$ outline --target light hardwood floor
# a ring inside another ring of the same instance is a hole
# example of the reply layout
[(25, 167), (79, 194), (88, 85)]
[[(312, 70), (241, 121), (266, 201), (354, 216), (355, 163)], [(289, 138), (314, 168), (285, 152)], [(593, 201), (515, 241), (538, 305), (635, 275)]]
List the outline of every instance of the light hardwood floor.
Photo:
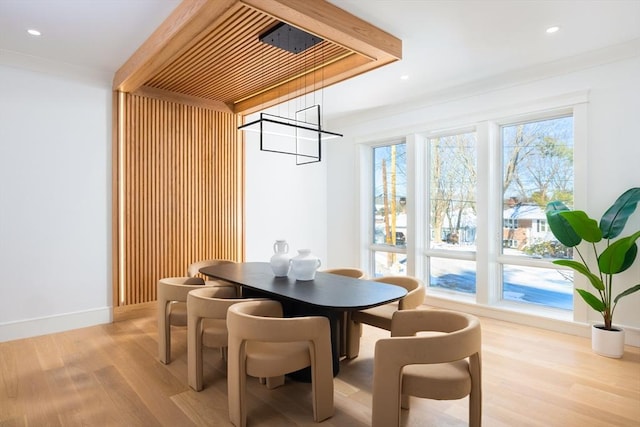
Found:
[[(173, 362), (163, 366), (157, 359), (155, 307), (151, 306), (136, 311), (138, 315), (114, 323), (28, 339), (0, 343), (0, 426), (228, 426), (225, 369), (217, 350), (207, 350), (205, 357), (205, 389), (198, 393), (187, 387), (186, 338), (185, 329), (173, 328)], [(628, 346), (622, 360), (610, 359), (592, 354), (588, 339), (482, 318), (483, 338), (483, 423), (484, 427), (539, 426), (583, 427), (606, 426), (640, 426), (640, 349)], [(387, 336), (388, 332), (365, 326), (360, 355), (357, 359), (341, 362), (341, 373), (335, 379), (335, 416), (319, 425), (348, 427), (371, 425), (371, 385), (373, 344), (377, 338)], [(254, 379), (248, 379), (249, 426), (313, 426), (310, 385), (288, 381), (279, 389), (267, 390)], [(467, 426), (467, 398), (457, 401), (436, 401), (413, 399), (411, 411), (403, 411), (402, 426)]]

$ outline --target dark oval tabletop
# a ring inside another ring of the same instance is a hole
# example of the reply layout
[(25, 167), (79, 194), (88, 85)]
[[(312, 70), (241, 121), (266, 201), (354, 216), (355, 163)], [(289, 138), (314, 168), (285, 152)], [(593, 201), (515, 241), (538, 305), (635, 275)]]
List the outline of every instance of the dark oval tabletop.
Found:
[(318, 271), (313, 281), (297, 281), (291, 277), (275, 277), (268, 262), (247, 262), (245, 263), (231, 263), (201, 268), (201, 273), (209, 277), (223, 279), (254, 290), (279, 297), (328, 309), (343, 311), (361, 310), (395, 301), (405, 296), (407, 292), (404, 287), (384, 283), (354, 278)]

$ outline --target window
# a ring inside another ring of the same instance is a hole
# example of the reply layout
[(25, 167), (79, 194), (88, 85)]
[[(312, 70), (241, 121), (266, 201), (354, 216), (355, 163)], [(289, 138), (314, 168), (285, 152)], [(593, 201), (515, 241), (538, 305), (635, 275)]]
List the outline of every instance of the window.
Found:
[[(575, 178), (574, 163), (584, 166), (583, 143), (586, 123), (586, 105), (581, 96), (573, 106), (552, 110), (548, 104), (537, 113), (518, 112), (514, 120), (505, 114), (501, 120), (479, 120), (474, 123), (465, 123), (460, 118), (444, 131), (424, 130), (420, 133), (408, 134), (405, 141), (362, 146), (363, 159), (367, 159), (366, 185), (362, 186), (368, 204), (362, 206), (369, 237), (365, 248), (370, 275), (409, 274), (423, 279), (431, 297), (440, 299), (442, 306), (456, 307), (458, 303), (474, 304), (568, 320), (573, 314), (573, 274), (571, 270), (552, 264), (553, 259), (573, 257), (572, 250), (557, 242), (547, 224), (545, 211), (547, 203), (559, 199), (571, 208), (573, 204)], [(586, 178), (586, 172), (579, 168), (580, 183)], [(574, 143), (574, 126), (579, 136), (578, 144)]]
[(509, 230), (513, 230), (518, 229), (518, 219), (516, 218), (505, 218), (503, 222), (504, 224), (504, 228)]
[(558, 243), (546, 225), (545, 205), (552, 200), (563, 200), (568, 206), (573, 206), (573, 116), (563, 116), (503, 125), (500, 130), (502, 158), (502, 192), (504, 204), (502, 212), (502, 255), (500, 259), (502, 270), (502, 300), (524, 302), (562, 309), (573, 309), (573, 289), (570, 272), (556, 270), (553, 265), (533, 265), (527, 261), (535, 258), (547, 260), (560, 257), (565, 258), (571, 256), (571, 252)]
[(428, 217), (425, 221), (429, 226), (426, 267), (429, 272), (428, 286), (475, 294), (476, 288), (475, 266), (476, 234), (477, 143), (475, 131), (457, 134), (433, 137), (428, 139), (429, 203)]
[(407, 199), (406, 148), (406, 143), (393, 143), (388, 145), (374, 147), (373, 152), (373, 191), (372, 198), (373, 202), (372, 211), (373, 240), (370, 244), (375, 276), (406, 274), (406, 246), (408, 238), (406, 204)]

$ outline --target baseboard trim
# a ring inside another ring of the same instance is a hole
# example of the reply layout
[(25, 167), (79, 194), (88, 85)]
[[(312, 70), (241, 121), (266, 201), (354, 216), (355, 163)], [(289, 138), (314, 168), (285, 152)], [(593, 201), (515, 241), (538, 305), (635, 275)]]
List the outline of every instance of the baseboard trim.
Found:
[(111, 307), (103, 307), (94, 309), (55, 315), (38, 318), (27, 319), (4, 323), (0, 323), (0, 342), (8, 341), (66, 331), (100, 324), (111, 323), (113, 318)]

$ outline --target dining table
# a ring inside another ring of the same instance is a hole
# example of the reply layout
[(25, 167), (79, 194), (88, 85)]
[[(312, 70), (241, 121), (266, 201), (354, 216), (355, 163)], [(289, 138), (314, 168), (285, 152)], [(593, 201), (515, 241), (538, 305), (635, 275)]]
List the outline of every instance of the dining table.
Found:
[[(313, 280), (301, 281), (289, 276), (276, 277), (268, 262), (239, 262), (222, 264), (201, 268), (199, 273), (215, 279), (221, 279), (239, 286), (243, 297), (264, 297), (280, 301), (283, 306), (283, 314), (288, 317), (318, 315), (327, 317), (330, 322), (334, 376), (339, 373), (340, 350), (340, 321), (346, 312), (362, 310), (399, 300), (407, 294), (407, 290), (400, 286), (317, 271)], [(308, 370), (291, 375), (297, 380), (308, 381)]]

